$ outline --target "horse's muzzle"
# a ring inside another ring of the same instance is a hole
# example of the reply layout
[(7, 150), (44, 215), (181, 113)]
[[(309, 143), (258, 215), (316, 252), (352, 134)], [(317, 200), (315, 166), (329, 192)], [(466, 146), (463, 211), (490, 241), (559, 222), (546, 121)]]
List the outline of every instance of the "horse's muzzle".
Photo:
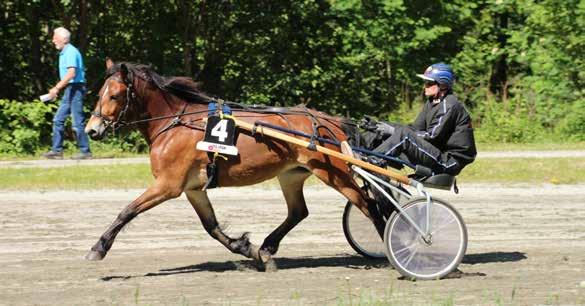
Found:
[(104, 138), (106, 127), (102, 120), (99, 120), (99, 123), (92, 124), (91, 125), (92, 121), (91, 119), (90, 121), (87, 126), (86, 125), (85, 131), (92, 140), (100, 140)]

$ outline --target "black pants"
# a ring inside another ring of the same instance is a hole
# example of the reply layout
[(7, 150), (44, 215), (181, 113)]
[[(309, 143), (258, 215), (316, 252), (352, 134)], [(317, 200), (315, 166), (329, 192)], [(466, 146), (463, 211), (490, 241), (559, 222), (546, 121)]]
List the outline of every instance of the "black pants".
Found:
[(374, 151), (375, 152), (402, 158), (406, 157), (411, 163), (428, 167), (436, 173), (445, 173), (453, 175), (457, 175), (461, 171), (461, 167), (457, 161), (447, 153), (443, 153), (429, 142), (421, 137), (417, 136), (415, 131), (408, 127), (402, 126), (396, 126), (393, 134), (379, 145)]

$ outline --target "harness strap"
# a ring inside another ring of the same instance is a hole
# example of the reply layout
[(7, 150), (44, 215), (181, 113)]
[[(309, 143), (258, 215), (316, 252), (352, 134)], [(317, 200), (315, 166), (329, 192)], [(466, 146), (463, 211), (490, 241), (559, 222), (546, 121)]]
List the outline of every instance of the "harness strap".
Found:
[(206, 183), (202, 189), (202, 191), (204, 191), (209, 188), (214, 188), (218, 186), (217, 175), (217, 167), (216, 160), (219, 156), (225, 160), (228, 158), (222, 155), (217, 152), (214, 152), (211, 159), (211, 162), (207, 164), (207, 168), (206, 169), (208, 178)]
[(309, 140), (309, 145), (308, 143), (307, 149), (308, 149), (312, 151), (317, 151), (315, 140), (318, 136), (318, 130), (317, 125), (315, 121), (314, 122), (313, 120), (312, 125), (313, 132)]
[(173, 120), (172, 120), (155, 135), (152, 141), (153, 141), (161, 134), (177, 126), (185, 126), (185, 125), (180, 118), (183, 114), (184, 115), (187, 108), (188, 104), (185, 104), (181, 112), (175, 116)]

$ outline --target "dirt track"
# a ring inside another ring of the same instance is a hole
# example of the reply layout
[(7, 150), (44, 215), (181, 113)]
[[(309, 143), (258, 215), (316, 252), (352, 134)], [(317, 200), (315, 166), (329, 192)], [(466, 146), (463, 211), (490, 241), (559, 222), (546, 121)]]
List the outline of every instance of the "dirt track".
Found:
[[(585, 304), (585, 186), (566, 186), (508, 187), (489, 185), (462, 185), (459, 196), (440, 191), (434, 194), (454, 203), (468, 224), (469, 242), (467, 254), (460, 268), (464, 274), (462, 278), (422, 282), (405, 281), (383, 261), (370, 261), (357, 256), (346, 242), (341, 227), (341, 217), (345, 201), (330, 188), (309, 187), (306, 196), (311, 215), (284, 239), (276, 258), (279, 271), (272, 273), (255, 272), (249, 260), (230, 253), (206, 234), (189, 204), (182, 198), (161, 205), (134, 220), (119, 237), (103, 262), (86, 262), (82, 257), (123, 207), (139, 194), (140, 190), (91, 192), (1, 193), (0, 201), (0, 304), (46, 304), (65, 305), (98, 304), (102, 305), (155, 304), (175, 305), (226, 304), (277, 305), (358, 303), (385, 299), (394, 305), (413, 304), (438, 304), (451, 301), (458, 304)], [(210, 195), (221, 223), (228, 224), (231, 235), (250, 230), (252, 242), (258, 243), (283, 220), (286, 210), (280, 191), (243, 188), (211, 190)]]

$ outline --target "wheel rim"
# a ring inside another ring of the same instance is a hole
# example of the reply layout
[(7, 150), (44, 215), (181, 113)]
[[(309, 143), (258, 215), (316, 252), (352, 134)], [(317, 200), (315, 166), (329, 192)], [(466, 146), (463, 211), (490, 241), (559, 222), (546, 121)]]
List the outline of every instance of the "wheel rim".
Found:
[[(410, 276), (417, 278), (436, 278), (441, 277), (452, 271), (460, 262), (465, 251), (467, 238), (465, 228), (460, 217), (454, 210), (440, 202), (434, 200), (431, 206), (430, 222), (431, 228), (431, 243), (427, 243), (401, 213), (390, 220), (390, 232), (385, 235), (387, 239), (387, 250), (389, 254), (389, 258), (398, 270), (406, 272)], [(427, 228), (426, 221), (427, 212), (426, 200), (422, 199), (405, 206), (405, 211), (417, 224), (424, 232)]]
[(384, 244), (371, 220), (369, 219), (358, 209), (351, 205), (348, 212), (346, 221), (347, 223), (347, 237), (352, 241), (354, 246), (363, 254), (375, 258), (382, 258), (386, 257), (384, 249)]

